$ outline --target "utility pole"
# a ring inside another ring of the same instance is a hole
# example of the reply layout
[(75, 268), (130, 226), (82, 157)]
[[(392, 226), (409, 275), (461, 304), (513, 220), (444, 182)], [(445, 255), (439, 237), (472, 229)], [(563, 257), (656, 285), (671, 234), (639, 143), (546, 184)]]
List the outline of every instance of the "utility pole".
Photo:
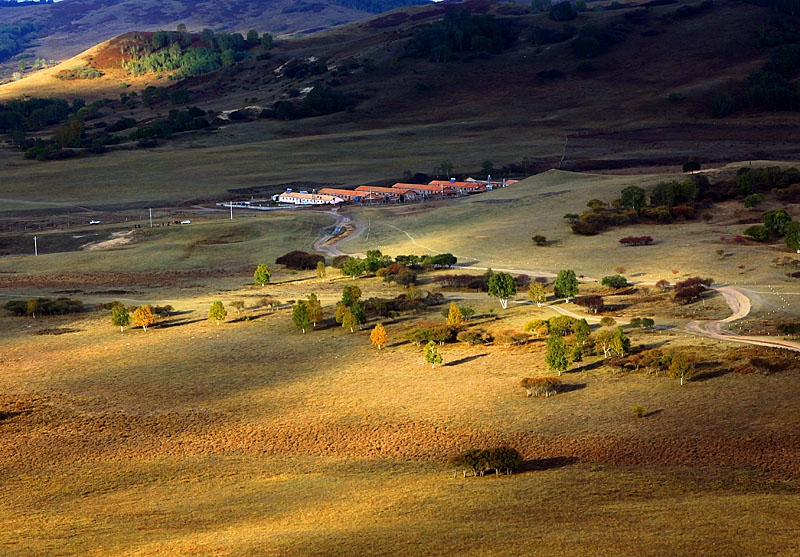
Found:
[(230, 220), (233, 220), (233, 201), (231, 201), (230, 204)]
[(151, 228), (153, 227), (152, 216), (152, 208), (150, 208), (149, 211), (150, 226)]
[(34, 236), (34, 242), (35, 252), (35, 256), (38, 256), (38, 249), (37, 236)]

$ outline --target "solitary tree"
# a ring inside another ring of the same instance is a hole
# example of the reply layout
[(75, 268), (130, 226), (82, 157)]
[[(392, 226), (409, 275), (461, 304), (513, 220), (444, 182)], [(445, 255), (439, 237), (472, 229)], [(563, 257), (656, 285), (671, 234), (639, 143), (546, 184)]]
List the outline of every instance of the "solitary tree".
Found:
[(501, 272), (499, 273), (493, 273), (489, 279), (488, 284), (488, 294), (489, 296), (498, 298), (503, 309), (507, 309), (509, 298), (517, 293), (516, 284), (515, 280), (510, 274)]
[(432, 340), (427, 343), (425, 347), (425, 356), (426, 362), (431, 364), (433, 369), (437, 363), (441, 364), (443, 360), (442, 355), (438, 352), (438, 348), (435, 342)]
[(350, 309), (346, 309), (343, 314), (342, 319), (342, 327), (349, 328), (351, 333), (353, 333), (355, 328), (358, 324), (356, 319), (354, 315)]
[(266, 264), (259, 264), (254, 274), (254, 282), (259, 283), (263, 286), (267, 283), (269, 283), (271, 277), (271, 273), (268, 268)]
[(528, 295), (532, 302), (537, 304), (537, 307), (541, 307), (542, 303), (546, 302), (546, 296), (547, 294), (545, 286), (541, 283), (535, 280), (529, 287)]
[(235, 300), (229, 303), (237, 312), (237, 314), (241, 314), (241, 312), (244, 307), (244, 302), (241, 300)]
[(694, 373), (694, 367), (693, 365), (685, 353), (681, 352), (677, 353), (674, 353), (672, 357), (672, 361), (669, 368), (669, 374), (673, 377), (680, 379), (680, 384), (683, 385), (685, 379), (691, 377)]
[(209, 312), (209, 319), (216, 322), (217, 326), (219, 326), (220, 322), (226, 318), (227, 312), (222, 302), (220, 301), (216, 301), (212, 303)]
[(364, 261), (358, 258), (350, 257), (344, 262), (342, 268), (342, 273), (347, 276), (351, 276), (353, 280), (364, 273), (365, 267)]
[(340, 302), (337, 306), (335, 317), (335, 321), (343, 326), (343, 320), (345, 312), (348, 311), (348, 307), (343, 303)]
[(377, 323), (370, 335), (371, 340), (374, 345), (378, 346), (379, 350), (383, 348), (381, 347), (386, 344), (387, 336), (385, 329), (381, 323)]
[(591, 329), (586, 319), (579, 319), (575, 324), (573, 333), (576, 344), (583, 346), (588, 341), (591, 334)]
[(304, 335), (305, 329), (309, 327), (310, 323), (308, 304), (300, 299), (294, 307), (292, 313), (292, 320), (296, 327), (301, 330)]
[(311, 293), (308, 297), (307, 305), (308, 309), (308, 317), (314, 328), (317, 322), (321, 321), (323, 317), (323, 309), (315, 293)]
[(154, 325), (156, 319), (152, 312), (150, 306), (143, 306), (136, 309), (133, 314), (133, 323), (134, 327), (141, 326), (146, 333), (146, 331), (148, 326)]
[(797, 252), (800, 253), (800, 222), (792, 221), (786, 227), (785, 243), (788, 248)]
[(445, 161), (441, 163), (439, 167), (441, 171), (442, 172), (447, 175), (447, 178), (450, 179), (451, 174), (453, 171), (454, 166), (453, 165), (450, 161)]
[(367, 320), (366, 308), (364, 306), (361, 302), (356, 301), (350, 306), (350, 310), (354, 318), (356, 323), (361, 330), (361, 325), (365, 324)]
[(112, 309), (112, 325), (120, 327), (120, 331), (123, 332), (125, 326), (129, 326), (131, 322), (131, 318), (130, 314), (128, 310), (124, 305), (120, 304), (115, 304)]
[(448, 315), (446, 321), (447, 325), (460, 325), (463, 321), (463, 317), (461, 312), (459, 308), (455, 302), (451, 302)]
[(571, 270), (560, 270), (554, 284), (554, 293), (557, 298), (565, 298), (567, 302), (578, 293), (578, 282), (574, 271), (570, 269)]
[(546, 350), (545, 361), (548, 365), (549, 369), (553, 371), (558, 371), (559, 376), (567, 369), (570, 363), (570, 358), (567, 344), (559, 334), (551, 334), (546, 344)]
[(316, 275), (321, 281), (323, 284), (325, 281), (327, 276), (325, 263), (322, 261), (317, 262)]

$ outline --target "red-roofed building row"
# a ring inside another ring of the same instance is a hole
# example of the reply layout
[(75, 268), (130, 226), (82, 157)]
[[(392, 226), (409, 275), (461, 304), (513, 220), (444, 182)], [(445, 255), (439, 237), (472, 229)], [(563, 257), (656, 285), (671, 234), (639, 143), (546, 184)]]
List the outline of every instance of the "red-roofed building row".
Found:
[(421, 197), (444, 196), (453, 195), (457, 193), (455, 189), (447, 186), (418, 184), (396, 183), (391, 187), (394, 189), (411, 191)]

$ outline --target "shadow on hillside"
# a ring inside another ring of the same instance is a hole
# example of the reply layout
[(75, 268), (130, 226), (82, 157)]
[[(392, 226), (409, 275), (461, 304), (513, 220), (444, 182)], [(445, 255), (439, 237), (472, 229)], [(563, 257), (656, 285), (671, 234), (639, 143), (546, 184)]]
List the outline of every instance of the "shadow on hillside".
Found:
[(386, 345), (387, 348), (396, 347), (405, 345), (410, 344), (409, 341), (403, 340), (401, 340), (389, 345)]
[(693, 382), (702, 382), (726, 375), (731, 371), (725, 368), (721, 369), (711, 370), (699, 373), (693, 377), (687, 380)]
[(663, 409), (658, 409), (644, 414), (643, 417), (646, 418), (654, 416), (663, 412)]
[(454, 366), (469, 362), (488, 355), (488, 353), (478, 354), (469, 356), (450, 362), (446, 363), (443, 367), (447, 367)]
[(523, 472), (540, 471), (557, 469), (575, 464), (580, 460), (576, 457), (568, 456), (562, 457), (554, 457), (531, 460), (525, 460), (522, 464), (519, 471)]
[(16, 411), (0, 411), (0, 422), (10, 419), (20, 415), (24, 412)]

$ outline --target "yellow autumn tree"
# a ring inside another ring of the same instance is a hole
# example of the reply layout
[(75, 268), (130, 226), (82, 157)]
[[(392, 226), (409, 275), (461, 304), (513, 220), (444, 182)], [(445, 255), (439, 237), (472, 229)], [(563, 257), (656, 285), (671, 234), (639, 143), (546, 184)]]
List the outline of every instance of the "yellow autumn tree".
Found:
[(381, 347), (386, 344), (387, 339), (387, 335), (385, 329), (382, 324), (378, 323), (373, 330), (370, 335), (371, 340), (374, 345), (378, 346), (379, 350), (383, 348)]
[(156, 319), (150, 307), (146, 305), (136, 309), (133, 314), (133, 323), (134, 327), (141, 326), (146, 333), (147, 327), (155, 323)]
[(447, 325), (460, 325), (463, 321), (463, 317), (461, 312), (455, 302), (451, 302), (447, 319)]

